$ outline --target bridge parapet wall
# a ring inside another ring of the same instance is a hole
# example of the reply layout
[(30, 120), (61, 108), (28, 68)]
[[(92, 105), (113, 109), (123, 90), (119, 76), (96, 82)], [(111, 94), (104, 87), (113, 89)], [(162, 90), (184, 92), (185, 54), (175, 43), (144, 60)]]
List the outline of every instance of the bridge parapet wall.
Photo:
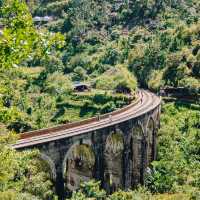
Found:
[(68, 129), (76, 127), (83, 125), (86, 125), (91, 123), (96, 122), (100, 120), (108, 118), (111, 114), (111, 116), (115, 116), (116, 115), (124, 112), (130, 109), (130, 108), (135, 106), (140, 101), (140, 97), (138, 97), (134, 102), (129, 105), (117, 110), (110, 113), (108, 113), (98, 116), (83, 120), (66, 124), (57, 126), (54, 127), (37, 130), (32, 131), (20, 134), (20, 139), (25, 139), (37, 136), (45, 135), (46, 134), (50, 134), (58, 131), (62, 131)]

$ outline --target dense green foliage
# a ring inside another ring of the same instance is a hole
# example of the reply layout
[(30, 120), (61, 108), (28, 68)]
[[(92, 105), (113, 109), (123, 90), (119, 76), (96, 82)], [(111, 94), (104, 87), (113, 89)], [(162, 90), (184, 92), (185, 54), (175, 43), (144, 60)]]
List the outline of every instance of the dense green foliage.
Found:
[[(156, 90), (165, 85), (185, 87), (192, 93), (199, 93), (200, 84), (199, 79), (200, 62), (199, 53), (200, 38), (199, 35), (200, 29), (199, 16), (200, 4), (198, 0), (168, 1), (157, 0), (147, 1), (114, 1), (110, 0), (104, 1), (99, 1), (93, 0), (87, 1), (83, 0), (79, 1), (75, 0), (59, 2), (55, 0), (53, 1), (41, 1), (37, 3), (32, 11), (34, 16), (43, 16), (48, 15), (53, 17), (53, 20), (43, 25), (52, 31), (65, 33), (68, 44), (68, 49), (64, 51), (63, 60), (67, 71), (73, 72), (77, 71), (76, 67), (88, 74), (92, 73), (94, 76), (100, 71), (105, 71), (109, 68), (119, 63), (129, 67), (130, 70), (134, 72), (138, 79), (141, 86), (150, 88)], [(79, 58), (78, 63), (74, 61)]]
[[(16, 0), (12, 1), (6, 0), (3, 4), (1, 8), (2, 23), (4, 27), (0, 41), (1, 48), (0, 85), (0, 122), (6, 125), (8, 129), (20, 132), (52, 126), (56, 124), (64, 123), (73, 121), (112, 111), (129, 103), (131, 99), (129, 95), (117, 94), (118, 88), (124, 87), (129, 89), (133, 96), (137, 83), (132, 74), (123, 66), (117, 66), (111, 70), (110, 76), (115, 82), (112, 87), (103, 77), (99, 82), (100, 75), (104, 76), (105, 69), (110, 69), (109, 60), (106, 61), (102, 60), (102, 65), (98, 67), (94, 66), (99, 64), (99, 59), (94, 56), (91, 60), (84, 54), (72, 56), (68, 64), (68, 54), (74, 54), (73, 51), (79, 50), (67, 43), (66, 36), (59, 33), (54, 33), (50, 32), (44, 28), (38, 30), (34, 27), (31, 16), (25, 3)], [(90, 91), (82, 93), (78, 93), (74, 91), (74, 81), (78, 81), (87, 82), (92, 87)], [(104, 59), (108, 59), (115, 60), (115, 54), (110, 57), (109, 59), (107, 55)]]
[(105, 191), (100, 189), (100, 185), (99, 182), (94, 182), (93, 180), (86, 183), (82, 184), (79, 190), (73, 193), (71, 198), (66, 200), (181, 200), (179, 199), (188, 200), (198, 200), (199, 198), (199, 194), (197, 193), (192, 192), (171, 194), (153, 195), (145, 188), (143, 187), (138, 187), (140, 188), (134, 190), (122, 191), (120, 190), (110, 195), (106, 195)]
[[(45, 162), (41, 160), (38, 152), (16, 152), (9, 146), (15, 141), (15, 137), (1, 126), (19, 132), (46, 127), (78, 120), (109, 112), (128, 104), (133, 99), (137, 85), (137, 79), (140, 86), (156, 91), (164, 86), (185, 87), (191, 95), (200, 94), (200, 0), (133, 0), (121, 1), (107, 0), (103, 1), (95, 0), (28, 0), (28, 7), (22, 0), (0, 0), (0, 23), (4, 25), (0, 33), (0, 160), (0, 199), (4, 200), (27, 199), (44, 200), (55, 199), (54, 190), (48, 168)], [(131, 200), (146, 199), (150, 200), (173, 199), (199, 199), (200, 183), (200, 126), (199, 105), (190, 105), (177, 102), (163, 105), (161, 128), (159, 132), (158, 151), (158, 159), (152, 163), (151, 168), (146, 176), (146, 189), (139, 189), (127, 192), (119, 191), (109, 196), (99, 188), (99, 183), (91, 182), (82, 185), (80, 191), (74, 192), (71, 199), (76, 200), (95, 199), (118, 200)], [(74, 92), (75, 82), (90, 84), (91, 90), (83, 92)], [(32, 16), (37, 17), (50, 16), (48, 22), (35, 20)], [(119, 91), (124, 89), (129, 90), (132, 97)], [(153, 193), (175, 193), (175, 195), (157, 195)]]
[(28, 200), (32, 199), (37, 200), (46, 200), (50, 198), (53, 199), (54, 194), (53, 189), (53, 185), (50, 179), (50, 169), (48, 169), (48, 165), (45, 161), (41, 160), (37, 151), (33, 152), (26, 151), (22, 152), (17, 152), (10, 146), (16, 139), (13, 133), (8, 134), (6, 131), (1, 128), (0, 131), (1, 132), (0, 137), (0, 154), (1, 158), (0, 167), (0, 199), (3, 200), (22, 200), (20, 199)]
[[(5, 27), (3, 31), (3, 38), (1, 38), (2, 68), (10, 68), (0, 73), (1, 78), (0, 101), (3, 107), (2, 111), (4, 117), (0, 117), (0, 121), (9, 128), (19, 132), (51, 126), (60, 123), (68, 122), (92, 116), (101, 113), (112, 111), (128, 103), (129, 101), (122, 102), (114, 93), (122, 88), (129, 88), (133, 93), (137, 86), (135, 76), (141, 86), (157, 91), (163, 86), (168, 85), (175, 87), (186, 87), (191, 94), (198, 94), (200, 86), (199, 75), (200, 64), (199, 47), (199, 34), (200, 30), (199, 17), (199, 1), (172, 1), (110, 1), (85, 0), (55, 1), (42, 1), (30, 0), (28, 4), (32, 13), (35, 24), (39, 29), (34, 28), (31, 17), (25, 4), (18, 5), (16, 1), (4, 1), (1, 11), (2, 21)], [(74, 94), (73, 87), (75, 81), (89, 83), (92, 89), (90, 93), (84, 95)], [(96, 103), (91, 96), (101, 95), (104, 90), (107, 97)], [(49, 16), (47, 22), (34, 20), (37, 16), (42, 17)], [(127, 99), (125, 94), (122, 99)], [(10, 69), (13, 65), (15, 69)]]
[(176, 103), (169, 103), (163, 106), (163, 114), (161, 118), (161, 128), (159, 132), (158, 139), (158, 156), (157, 161), (152, 162), (152, 171), (146, 181), (147, 187), (153, 192), (171, 192), (185, 190), (192, 190), (192, 188), (197, 191), (200, 191), (200, 151), (200, 142), (199, 138), (200, 134), (200, 105), (186, 104), (182, 102), (178, 102)]
[(100, 189), (100, 183), (98, 182), (94, 182), (93, 180), (86, 183), (82, 184), (78, 192), (73, 192), (72, 197), (71, 196), (70, 200), (87, 200), (91, 199), (98, 200), (139, 200), (141, 199), (146, 200), (150, 200), (152, 197), (151, 193), (146, 190), (144, 189), (146, 188), (139, 188), (138, 190), (125, 192), (121, 191), (121, 190), (112, 194), (113, 195), (106, 195), (106, 193), (105, 191)]
[(171, 26), (167, 29), (163, 31), (156, 31), (153, 35), (147, 31), (142, 40), (147, 40), (145, 43), (140, 41), (135, 43), (135, 47), (132, 51), (129, 56), (129, 65), (132, 70), (136, 73), (138, 78), (141, 82), (141, 84), (157, 91), (161, 86), (168, 85), (176, 87), (186, 87), (190, 93), (199, 93), (200, 84), (199, 67), (200, 58), (199, 57), (199, 35), (200, 25), (198, 21), (193, 24), (186, 24), (182, 22), (177, 26)]

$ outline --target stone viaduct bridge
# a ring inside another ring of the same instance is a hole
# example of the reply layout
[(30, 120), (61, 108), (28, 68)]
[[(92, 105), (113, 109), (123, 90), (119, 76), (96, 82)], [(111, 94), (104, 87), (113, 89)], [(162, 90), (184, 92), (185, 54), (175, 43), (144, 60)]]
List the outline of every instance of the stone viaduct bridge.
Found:
[(148, 91), (140, 90), (137, 100), (133, 103), (123, 108), (108, 114), (103, 115), (78, 122), (72, 123), (51, 128), (44, 129), (21, 134), (20, 138), (13, 147), (20, 150), (38, 148), (41, 153), (41, 159), (45, 160), (50, 170), (52, 180), (55, 185), (56, 191), (60, 199), (64, 199), (67, 193), (77, 189), (82, 181), (87, 181), (91, 179), (95, 179), (100, 180), (104, 189), (111, 192), (119, 188), (125, 189), (134, 187), (138, 184), (143, 183), (145, 171), (151, 161), (155, 159), (156, 155), (156, 135), (159, 127), (160, 117), (160, 107), (161, 101), (159, 97)]

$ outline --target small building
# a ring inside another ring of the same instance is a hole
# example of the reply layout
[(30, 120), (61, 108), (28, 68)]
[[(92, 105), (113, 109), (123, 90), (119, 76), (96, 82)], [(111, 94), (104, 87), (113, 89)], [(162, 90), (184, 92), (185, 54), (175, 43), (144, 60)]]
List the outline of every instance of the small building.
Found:
[(188, 89), (184, 87), (176, 87), (170, 86), (166, 86), (160, 89), (160, 95), (163, 96), (168, 96), (181, 97), (185, 96), (190, 95)]
[(74, 91), (79, 92), (89, 91), (90, 89), (90, 88), (89, 84), (77, 82), (75, 82), (73, 88), (74, 86)]
[(122, 85), (118, 85), (115, 90), (116, 93), (127, 94), (131, 94), (131, 89), (128, 87)]

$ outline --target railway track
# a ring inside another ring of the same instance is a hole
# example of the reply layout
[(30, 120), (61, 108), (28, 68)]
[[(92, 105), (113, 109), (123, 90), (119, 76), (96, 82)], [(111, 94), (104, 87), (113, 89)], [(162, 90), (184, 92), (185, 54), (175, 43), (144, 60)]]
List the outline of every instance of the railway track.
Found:
[(161, 99), (153, 93), (143, 90), (139, 90), (139, 96), (136, 102), (116, 111), (100, 116), (100, 120), (96, 117), (67, 125), (63, 125), (47, 129), (42, 129), (37, 131), (33, 131), (22, 134), (19, 140), (12, 146), (16, 149), (18, 149), (33, 146), (39, 144), (57, 140), (83, 134), (87, 132), (94, 131), (100, 129), (120, 123), (139, 116), (151, 111), (160, 104)]

